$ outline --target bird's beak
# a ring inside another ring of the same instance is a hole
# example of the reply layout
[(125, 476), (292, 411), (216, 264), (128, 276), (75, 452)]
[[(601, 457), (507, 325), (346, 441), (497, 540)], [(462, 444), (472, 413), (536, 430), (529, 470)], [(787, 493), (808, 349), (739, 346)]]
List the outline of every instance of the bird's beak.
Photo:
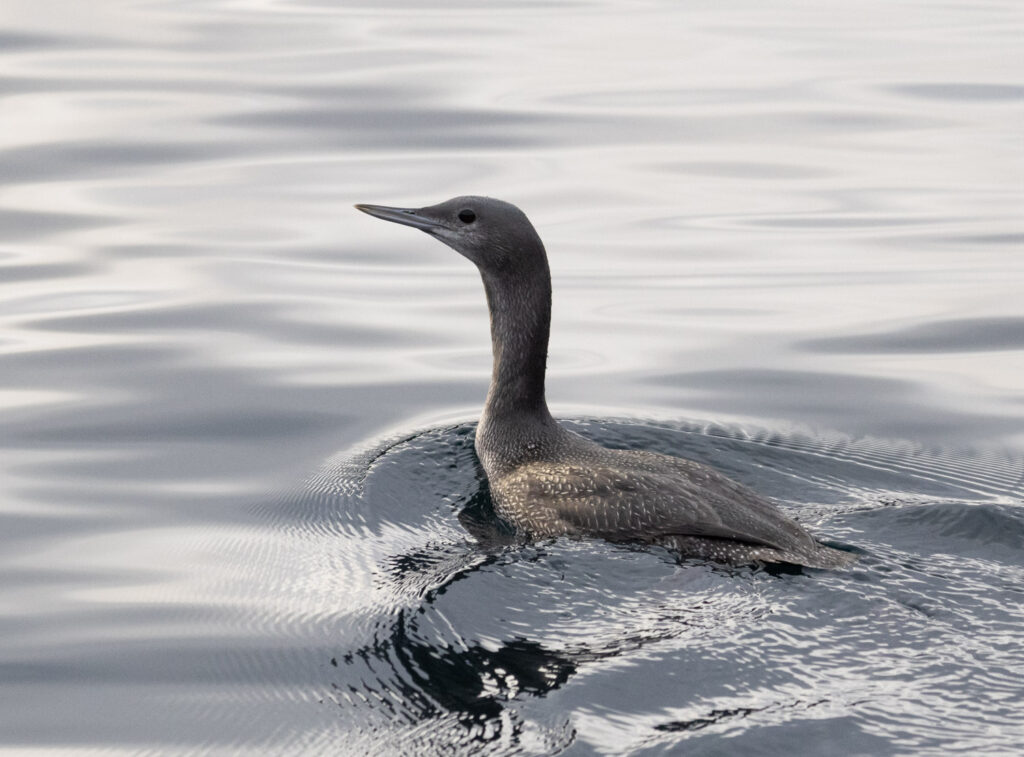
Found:
[(364, 204), (355, 204), (355, 208), (374, 217), (423, 230), (429, 232), (443, 227), (442, 223), (423, 215), (421, 210)]

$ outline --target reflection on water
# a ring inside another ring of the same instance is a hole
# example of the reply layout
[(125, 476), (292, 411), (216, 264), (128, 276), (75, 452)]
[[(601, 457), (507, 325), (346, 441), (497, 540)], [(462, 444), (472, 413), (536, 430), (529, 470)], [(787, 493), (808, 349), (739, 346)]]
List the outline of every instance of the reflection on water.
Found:
[[(577, 742), (597, 747), (610, 729), (617, 744), (639, 748), (670, 746), (682, 738), (707, 738), (828, 719), (830, 727), (818, 735), (798, 727), (790, 738), (831, 740), (837, 732), (854, 739), (855, 751), (876, 751), (886, 743), (940, 746), (955, 737), (990, 746), (1021, 736), (1013, 708), (1001, 699), (1020, 690), (1011, 675), (1024, 660), (1001, 644), (1021, 618), (1013, 599), (1024, 547), (1024, 517), (1013, 498), (1024, 468), (1020, 461), (944, 465), (893, 445), (880, 449), (859, 443), (741, 432), (729, 429), (589, 422), (574, 424), (579, 431), (612, 447), (651, 447), (700, 459), (758, 484), (816, 530), (856, 542), (863, 554), (857, 567), (845, 574), (792, 570), (771, 573), (685, 562), (676, 567), (670, 554), (586, 541), (521, 545), (496, 529), (467, 426), (429, 432), (342, 457), (273, 511), (281, 524), (298, 517), (310, 534), (335, 531), (360, 535), (343, 555), (349, 578), (368, 571), (373, 576), (357, 580), (375, 610), (337, 610), (342, 625), (327, 677), (347, 731), (397, 752), (423, 751), (436, 744), (489, 744), (544, 753)], [(962, 698), (978, 694), (985, 718), (1006, 729), (1000, 737), (972, 735), (981, 711), (961, 712)], [(929, 704), (894, 723), (880, 716), (890, 707), (907, 705), (905, 687), (916, 688)], [(984, 658), (947, 656), (968, 637)], [(973, 695), (979, 676), (987, 688)], [(851, 734), (846, 719), (860, 724)]]
[[(726, 734), (734, 751), (898, 752), (1009, 751), (1023, 738), (1011, 704), (1023, 695), (1019, 610), (1024, 474), (1022, 144), (1021, 25), (1013, 3), (709, 4), (571, 2), (551, 4), (49, 2), (6, 1), (0, 27), (0, 533), (1, 745), (10, 749), (334, 753), (344, 746), (407, 753), (448, 745), (505, 752), (714, 752)], [(466, 193), (494, 194), (524, 207), (549, 247), (555, 292), (549, 400), (561, 416), (708, 419), (706, 424), (577, 422), (602, 443), (697, 456), (775, 498), (811, 527), (865, 552), (848, 574), (780, 574), (675, 563), (668, 554), (587, 542), (521, 545), (494, 520), (467, 427), (485, 393), (489, 354), (483, 293), (471, 265), (430, 239), (389, 232), (350, 209), (353, 202), (419, 205)]]

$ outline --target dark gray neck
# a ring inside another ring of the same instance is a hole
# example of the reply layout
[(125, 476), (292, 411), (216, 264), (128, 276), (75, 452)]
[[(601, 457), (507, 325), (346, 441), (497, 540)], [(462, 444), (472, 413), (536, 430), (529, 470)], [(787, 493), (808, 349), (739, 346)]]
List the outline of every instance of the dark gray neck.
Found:
[(551, 418), (545, 399), (545, 375), (551, 311), (551, 287), (548, 267), (543, 255), (531, 262), (536, 264), (518, 271), (514, 275), (482, 273), (490, 314), (493, 360), (492, 376), (484, 413), (491, 422), (510, 423), (536, 421), (546, 422)]

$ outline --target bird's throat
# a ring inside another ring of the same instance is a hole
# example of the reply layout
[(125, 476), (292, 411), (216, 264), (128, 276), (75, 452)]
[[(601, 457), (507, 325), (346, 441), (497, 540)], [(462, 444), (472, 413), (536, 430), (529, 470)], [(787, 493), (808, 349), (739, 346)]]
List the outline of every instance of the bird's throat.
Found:
[(546, 265), (518, 273), (514, 276), (483, 273), (483, 278), (490, 314), (493, 360), (492, 377), (485, 407), (485, 416), (493, 422), (505, 419), (529, 419), (546, 420), (550, 418), (545, 398), (545, 379), (551, 308), (551, 291), (550, 276)]

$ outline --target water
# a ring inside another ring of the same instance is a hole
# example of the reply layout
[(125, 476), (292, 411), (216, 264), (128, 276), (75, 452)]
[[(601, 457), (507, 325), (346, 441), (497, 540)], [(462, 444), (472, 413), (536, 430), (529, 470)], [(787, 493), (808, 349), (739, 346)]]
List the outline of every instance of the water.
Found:
[[(325, 754), (376, 752), (882, 754), (1012, 753), (1024, 742), (1024, 492), (1024, 183), (1022, 18), (1014, 3), (594, 3), (545, 4), (5, 2), (0, 18), (0, 744), (2, 753)], [(524, 207), (548, 244), (555, 289), (549, 394), (554, 412), (607, 446), (653, 449), (706, 461), (768, 495), (814, 531), (863, 555), (851, 572), (728, 569), (586, 540), (517, 546), (495, 521), (471, 440), (490, 365), (483, 292), (471, 265), (425, 236), (359, 215), (352, 202), (423, 205), (464, 193), (492, 194)]]

